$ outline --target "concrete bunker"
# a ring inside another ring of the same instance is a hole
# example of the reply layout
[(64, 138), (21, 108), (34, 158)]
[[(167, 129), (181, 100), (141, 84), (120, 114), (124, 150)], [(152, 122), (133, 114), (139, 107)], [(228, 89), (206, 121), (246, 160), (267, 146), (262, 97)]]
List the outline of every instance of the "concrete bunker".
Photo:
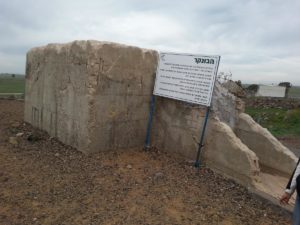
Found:
[[(76, 41), (66, 44), (52, 44), (42, 47), (34, 48), (28, 52), (26, 70), (25, 121), (47, 132), (52, 136), (56, 137), (64, 143), (72, 146), (83, 152), (88, 153), (122, 148), (143, 147), (146, 131), (150, 101), (153, 88), (158, 55), (156, 51), (107, 42), (89, 41)], [(268, 131), (257, 124), (247, 115), (243, 113), (244, 109), (243, 102), (230, 93), (217, 82), (213, 96), (212, 113), (209, 119), (209, 125), (202, 160), (211, 168), (247, 186), (254, 186), (260, 182), (260, 165), (268, 166), (286, 174), (292, 170), (296, 162), (296, 156), (277, 141)], [(158, 97), (152, 132), (152, 145), (166, 151), (178, 153), (193, 160), (197, 149), (197, 141), (204, 117), (204, 108), (170, 99)]]

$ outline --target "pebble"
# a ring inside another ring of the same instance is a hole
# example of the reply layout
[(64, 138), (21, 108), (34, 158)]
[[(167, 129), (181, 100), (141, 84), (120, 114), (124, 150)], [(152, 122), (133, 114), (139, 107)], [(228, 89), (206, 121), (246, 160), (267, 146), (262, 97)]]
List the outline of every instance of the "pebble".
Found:
[(18, 143), (17, 139), (15, 138), (17, 137), (9, 137), (9, 143), (13, 145), (17, 145)]
[(157, 172), (154, 177), (155, 179), (159, 179), (164, 177), (164, 174), (161, 172)]
[(21, 132), (19, 133), (18, 134), (17, 132), (16, 137), (21, 137), (25, 134)]
[(128, 164), (127, 167), (127, 169), (132, 169), (132, 165)]

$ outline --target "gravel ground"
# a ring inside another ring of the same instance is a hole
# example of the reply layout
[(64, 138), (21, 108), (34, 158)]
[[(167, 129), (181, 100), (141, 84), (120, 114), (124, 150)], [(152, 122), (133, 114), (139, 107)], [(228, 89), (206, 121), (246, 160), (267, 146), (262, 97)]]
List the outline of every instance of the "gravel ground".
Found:
[(298, 137), (280, 137), (277, 139), (281, 141), (280, 142), (290, 149), (297, 157), (300, 157), (300, 138)]
[(279, 225), (290, 224), (290, 214), (280, 208), (269, 203), (251, 194), (243, 187), (215, 173), (207, 168), (202, 168), (198, 175), (193, 167), (180, 157), (164, 153), (155, 148), (146, 153), (141, 149), (132, 149), (104, 152), (87, 156), (61, 143), (55, 139), (23, 122), (23, 102), (10, 100), (0, 100), (0, 224), (50, 224), (56, 225), (61, 224), (107, 224), (114, 225), (128, 224), (132, 225), (137, 224), (173, 224), (209, 224), (236, 225), (273, 224)]

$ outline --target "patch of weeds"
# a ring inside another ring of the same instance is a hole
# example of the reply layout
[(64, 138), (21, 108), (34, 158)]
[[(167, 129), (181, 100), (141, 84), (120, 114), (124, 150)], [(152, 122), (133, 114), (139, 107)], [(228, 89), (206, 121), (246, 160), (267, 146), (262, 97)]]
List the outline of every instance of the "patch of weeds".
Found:
[(291, 110), (284, 109), (266, 108), (246, 108), (245, 112), (251, 116), (258, 123), (263, 127), (267, 128), (273, 135), (278, 137), (281, 136), (300, 136), (300, 110), (299, 108)]

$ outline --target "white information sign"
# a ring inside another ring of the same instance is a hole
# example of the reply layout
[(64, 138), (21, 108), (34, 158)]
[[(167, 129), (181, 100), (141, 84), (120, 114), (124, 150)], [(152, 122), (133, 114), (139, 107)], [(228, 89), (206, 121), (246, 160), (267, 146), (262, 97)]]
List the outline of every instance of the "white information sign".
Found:
[(154, 91), (154, 95), (156, 95), (179, 100), (202, 105), (210, 106), (213, 89), (220, 59), (220, 56), (195, 55), (187, 54), (181, 54), (161, 52), (159, 56), (159, 62), (157, 70)]

